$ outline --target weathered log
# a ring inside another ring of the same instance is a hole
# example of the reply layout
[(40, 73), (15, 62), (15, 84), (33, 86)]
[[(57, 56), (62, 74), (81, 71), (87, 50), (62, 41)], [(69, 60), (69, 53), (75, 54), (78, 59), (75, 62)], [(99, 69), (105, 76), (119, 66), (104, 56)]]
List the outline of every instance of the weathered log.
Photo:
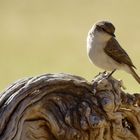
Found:
[(16, 82), (6, 89), (0, 96), (0, 140), (140, 140), (140, 95), (138, 94), (129, 94), (124, 92), (122, 88), (123, 87), (122, 82), (117, 80), (112, 77), (108, 77), (108, 74), (104, 73), (101, 73), (90, 83), (83, 78), (67, 74), (48, 74), (29, 78), (20, 80)]

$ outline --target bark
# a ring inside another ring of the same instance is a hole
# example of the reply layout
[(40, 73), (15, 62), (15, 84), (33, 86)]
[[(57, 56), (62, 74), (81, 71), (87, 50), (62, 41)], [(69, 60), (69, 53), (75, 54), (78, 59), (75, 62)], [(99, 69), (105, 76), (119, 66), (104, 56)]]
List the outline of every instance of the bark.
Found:
[(108, 74), (104, 73), (101, 73), (91, 82), (86, 81), (85, 79), (78, 76), (71, 75), (67, 74), (47, 74), (35, 77), (28, 78), (20, 80), (16, 82), (6, 89), (0, 96), (0, 140), (140, 140), (140, 96), (138, 93), (132, 94), (124, 93), (122, 81), (118, 81), (112, 77), (108, 77)]

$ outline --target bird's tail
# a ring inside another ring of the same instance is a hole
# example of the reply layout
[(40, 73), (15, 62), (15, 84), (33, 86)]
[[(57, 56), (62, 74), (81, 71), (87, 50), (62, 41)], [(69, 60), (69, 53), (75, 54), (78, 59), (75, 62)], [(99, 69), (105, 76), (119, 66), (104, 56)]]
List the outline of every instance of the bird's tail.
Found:
[(139, 84), (140, 84), (140, 78), (133, 68), (131, 67), (130, 66), (131, 73), (132, 75)]

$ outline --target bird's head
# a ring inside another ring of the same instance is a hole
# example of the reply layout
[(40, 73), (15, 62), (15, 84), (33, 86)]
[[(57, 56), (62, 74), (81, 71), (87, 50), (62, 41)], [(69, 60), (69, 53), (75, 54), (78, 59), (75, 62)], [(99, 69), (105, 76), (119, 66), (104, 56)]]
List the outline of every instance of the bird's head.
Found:
[(107, 21), (101, 21), (96, 23), (95, 23), (89, 32), (89, 34), (94, 35), (92, 36), (97, 37), (103, 39), (110, 39), (111, 37), (115, 37), (114, 31), (115, 33), (115, 28), (113, 24), (111, 22)]

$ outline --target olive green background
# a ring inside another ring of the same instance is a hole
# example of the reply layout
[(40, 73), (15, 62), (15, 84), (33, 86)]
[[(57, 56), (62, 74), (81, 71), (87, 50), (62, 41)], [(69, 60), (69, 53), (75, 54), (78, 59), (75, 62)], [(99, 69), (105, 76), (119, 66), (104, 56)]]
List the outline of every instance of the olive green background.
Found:
[[(94, 76), (103, 70), (100, 69), (90, 63), (87, 56), (86, 49), (86, 37), (88, 31), (94, 23), (100, 20), (110, 20), (116, 27), (116, 35), (121, 45), (128, 53), (137, 68), (137, 72), (140, 76), (140, 5), (140, 0), (0, 0), (0, 90), (2, 90), (17, 79), (48, 73), (56, 73), (61, 72), (73, 74), (81, 76), (90, 81)], [(140, 91), (140, 87), (132, 77), (132, 76), (122, 71), (118, 71), (113, 75), (118, 79), (123, 79), (128, 91), (135, 92)]]

